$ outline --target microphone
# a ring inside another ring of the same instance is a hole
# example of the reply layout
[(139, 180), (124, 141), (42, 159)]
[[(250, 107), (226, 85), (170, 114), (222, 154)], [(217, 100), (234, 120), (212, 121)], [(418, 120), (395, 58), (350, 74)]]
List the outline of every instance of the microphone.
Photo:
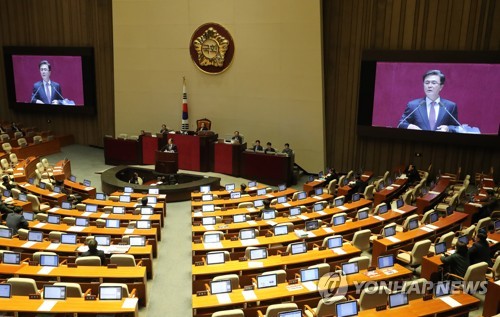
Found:
[(40, 84), (36, 91), (33, 94), (31, 98), (30, 103), (32, 103), (34, 98), (37, 94), (43, 84), (44, 83)]
[(444, 105), (440, 102), (439, 105), (441, 107), (448, 113), (450, 117), (452, 117), (453, 120), (460, 126), (461, 126), (460, 122), (452, 115)]
[(52, 83), (48, 84), (52, 87), (53, 87), (53, 89), (61, 98), (63, 101), (65, 99), (59, 92), (56, 88), (55, 90), (55, 87), (52, 86)]
[(415, 108), (415, 109), (402, 120), (401, 121), (396, 128), (400, 128), (398, 127), (409, 118), (416, 110), (420, 108), (420, 106), (424, 104), (425, 102), (425, 100), (424, 100), (416, 107)]

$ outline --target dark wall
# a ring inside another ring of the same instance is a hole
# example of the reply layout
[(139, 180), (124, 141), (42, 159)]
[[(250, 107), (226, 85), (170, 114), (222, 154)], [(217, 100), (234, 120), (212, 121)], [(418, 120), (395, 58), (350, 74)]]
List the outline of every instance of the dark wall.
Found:
[[(367, 0), (363, 1), (341, 0), (322, 0), (323, 17), (325, 116), (326, 160), (328, 165), (343, 171), (362, 168), (374, 170), (375, 175), (381, 175), (386, 170), (412, 162), (419, 168), (425, 169), (432, 163), (434, 172), (456, 172), (459, 165), (465, 173), (488, 172), (493, 165), (497, 181), (500, 174), (500, 144), (497, 137), (497, 147), (487, 147), (441, 144), (431, 144), (420, 142), (358, 136), (356, 123), (360, 68), (362, 51), (370, 49), (387, 50), (440, 50), (487, 51), (500, 50), (500, 5), (498, 1), (478, 0)], [(493, 115), (500, 118), (499, 106)], [(416, 157), (417, 152), (423, 156)]]
[(114, 92), (113, 59), (112, 8), (111, 0), (0, 0), (0, 46), (54, 46), (93, 47), (95, 56), (97, 114), (93, 116), (49, 114), (19, 113), (13, 111), (8, 107), (3, 58), (3, 51), (1, 51), (0, 76), (0, 121), (15, 121), (20, 122), (26, 126), (35, 126), (42, 130), (51, 130), (59, 134), (74, 134), (76, 143), (96, 145), (102, 145), (102, 135), (114, 133)]

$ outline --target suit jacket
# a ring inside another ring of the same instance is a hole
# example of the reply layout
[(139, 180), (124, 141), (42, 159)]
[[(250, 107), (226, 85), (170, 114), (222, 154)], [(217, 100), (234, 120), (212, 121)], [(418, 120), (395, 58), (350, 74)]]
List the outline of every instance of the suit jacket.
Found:
[(163, 149), (163, 151), (170, 152), (175, 152), (176, 154), (177, 150), (177, 146), (174, 144), (170, 144), (172, 145), (167, 144)]
[[(410, 123), (419, 127), (423, 130), (431, 130), (427, 114), (426, 99), (421, 97), (420, 99), (416, 99), (409, 102), (399, 122), (398, 127), (406, 129)], [(436, 128), (442, 125), (445, 125), (449, 127), (450, 132), (455, 132), (459, 124), (450, 116), (450, 112), (458, 121), (458, 111), (457, 106), (454, 102), (441, 98), (440, 103), (441, 107), (439, 111), (435, 126)]]
[(53, 100), (57, 100), (60, 104), (61, 103), (63, 99), (62, 95), (62, 91), (60, 86), (57, 82), (51, 81), (51, 92), (50, 101), (46, 94), (45, 90), (45, 86), (43, 85), (43, 81), (39, 81), (34, 84), (33, 91), (30, 103), (36, 103), (36, 100), (40, 100), (45, 104), (51, 104)]
[(237, 136), (233, 136), (232, 139), (233, 140), (239, 141), (237, 142), (240, 144), (242, 144), (242, 137), (238, 135)]
[(89, 249), (88, 251), (84, 252), (80, 255), (80, 257), (91, 256), (99, 256), (101, 260), (101, 265), (106, 265), (106, 257), (104, 251), (100, 250), (96, 250), (96, 252), (93, 252)]
[(24, 229), (28, 229), (29, 228), (29, 224), (21, 214), (15, 213), (12, 212), (7, 215), (6, 219), (6, 223), (7, 227), (11, 228), (13, 232), (13, 234), (17, 234), (18, 230), (22, 228)]
[(259, 145), (260, 146), (255, 146), (257, 145), (253, 146), (253, 150), (256, 151), (263, 151), (263, 147)]

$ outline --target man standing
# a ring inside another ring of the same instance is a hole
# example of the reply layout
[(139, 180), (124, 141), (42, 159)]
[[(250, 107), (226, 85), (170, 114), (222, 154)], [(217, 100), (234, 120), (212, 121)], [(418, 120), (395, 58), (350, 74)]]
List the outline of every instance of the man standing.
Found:
[(235, 131), (233, 136), (231, 140), (234, 142), (232, 143), (241, 144), (242, 144), (242, 138), (239, 134), (239, 131)]
[(51, 67), (50, 63), (46, 60), (42, 60), (39, 64), (39, 69), (42, 80), (35, 83), (33, 89), (33, 93), (31, 99), (31, 103), (44, 104), (61, 104), (63, 100), (61, 88), (59, 84), (55, 82), (50, 80), (51, 72)]
[(423, 86), (426, 97), (409, 101), (397, 127), (405, 129), (450, 132), (457, 132), (459, 126), (457, 105), (452, 101), (441, 98), (439, 94), (443, 88), (445, 81), (445, 76), (440, 70), (431, 70), (423, 75)]
[(165, 146), (163, 150), (164, 152), (175, 153), (177, 152), (177, 147), (173, 142), (172, 138), (169, 138), (168, 141), (167, 145)]

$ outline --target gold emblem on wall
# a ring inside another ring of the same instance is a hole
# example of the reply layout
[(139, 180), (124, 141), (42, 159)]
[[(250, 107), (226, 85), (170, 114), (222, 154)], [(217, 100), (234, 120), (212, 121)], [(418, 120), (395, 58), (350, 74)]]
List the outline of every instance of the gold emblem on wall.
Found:
[(223, 26), (215, 23), (208, 23), (201, 26), (193, 33), (190, 44), (190, 50), (191, 58), (198, 68), (204, 72), (211, 74), (217, 74), (225, 71), (230, 64), (231, 64), (234, 53), (234, 43), (230, 34)]

